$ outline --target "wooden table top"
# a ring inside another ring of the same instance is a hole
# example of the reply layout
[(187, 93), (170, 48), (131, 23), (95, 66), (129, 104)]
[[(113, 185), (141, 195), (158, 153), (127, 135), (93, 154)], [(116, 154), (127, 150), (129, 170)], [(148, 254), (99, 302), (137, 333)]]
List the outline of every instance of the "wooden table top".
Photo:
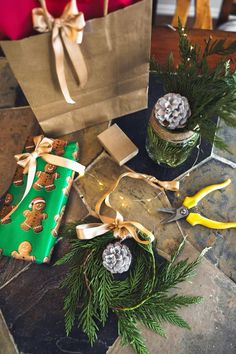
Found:
[[(172, 51), (177, 65), (179, 57), (178, 52), (178, 33), (170, 28), (166, 26), (158, 26), (153, 29), (152, 35), (151, 50), (151, 55), (155, 56), (160, 64), (164, 64), (168, 55)], [(204, 40), (211, 36), (215, 39), (227, 39), (227, 43), (229, 43), (236, 40), (236, 32), (230, 32), (214, 30), (214, 31), (209, 30), (191, 29), (189, 31), (189, 37), (193, 43), (197, 43), (204, 47)], [(220, 58), (220, 56), (214, 55), (209, 58), (209, 62), (210, 66), (214, 66)], [(232, 68), (236, 68), (236, 53), (228, 57), (232, 59)]]

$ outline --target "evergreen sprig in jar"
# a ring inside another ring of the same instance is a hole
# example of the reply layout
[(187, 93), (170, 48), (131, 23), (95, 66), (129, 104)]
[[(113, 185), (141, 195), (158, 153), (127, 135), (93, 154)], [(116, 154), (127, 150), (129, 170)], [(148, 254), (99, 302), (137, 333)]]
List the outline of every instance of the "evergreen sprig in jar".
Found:
[(161, 125), (156, 118), (154, 110), (153, 109), (148, 125), (147, 130), (146, 145), (146, 149), (149, 156), (153, 161), (160, 164), (164, 164), (170, 167), (175, 167), (183, 163), (189, 156), (196, 145), (198, 141), (199, 137), (199, 133), (192, 131), (184, 131), (183, 129), (175, 130), (170, 130)]

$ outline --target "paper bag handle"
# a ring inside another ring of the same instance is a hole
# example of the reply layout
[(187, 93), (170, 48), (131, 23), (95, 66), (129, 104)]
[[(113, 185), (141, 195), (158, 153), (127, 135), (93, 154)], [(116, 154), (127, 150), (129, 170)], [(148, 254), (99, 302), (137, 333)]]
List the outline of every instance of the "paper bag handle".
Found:
[(107, 17), (108, 11), (109, 0), (104, 0), (103, 13), (104, 18), (106, 15)]
[(49, 20), (49, 15), (46, 4), (46, 0), (38, 0), (40, 4), (42, 9), (43, 9), (44, 16), (49, 29), (51, 30), (52, 29), (52, 25), (50, 19)]

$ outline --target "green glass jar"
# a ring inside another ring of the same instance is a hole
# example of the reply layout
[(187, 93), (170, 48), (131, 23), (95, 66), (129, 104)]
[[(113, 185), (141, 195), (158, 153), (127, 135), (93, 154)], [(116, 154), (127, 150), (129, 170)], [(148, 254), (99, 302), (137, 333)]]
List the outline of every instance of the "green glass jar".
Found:
[(198, 141), (199, 137), (199, 133), (191, 131), (173, 131), (165, 129), (164, 127), (160, 125), (154, 115), (152, 114), (148, 124), (147, 130), (146, 145), (146, 149), (149, 156), (153, 161), (160, 164), (164, 164), (170, 167), (175, 167), (183, 163), (190, 155), (192, 150), (196, 145)]

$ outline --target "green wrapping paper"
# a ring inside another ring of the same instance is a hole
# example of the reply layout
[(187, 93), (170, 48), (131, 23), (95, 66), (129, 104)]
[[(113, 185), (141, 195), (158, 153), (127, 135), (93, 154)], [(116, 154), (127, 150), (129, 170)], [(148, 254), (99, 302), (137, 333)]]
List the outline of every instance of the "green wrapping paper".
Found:
[[(19, 203), (24, 193), (27, 179), (27, 175), (23, 175), (23, 168), (18, 166), (12, 183), (6, 195), (0, 210), (0, 219), (4, 220), (0, 223), (0, 251), (2, 255), (13, 257), (17, 259), (25, 260), (40, 263), (48, 263), (50, 259), (56, 241), (61, 220), (65, 210), (70, 190), (75, 172), (70, 169), (49, 164), (39, 157), (37, 160), (37, 170), (31, 190), (16, 210), (5, 220), (3, 218)], [(52, 154), (65, 157), (65, 158), (76, 161), (78, 154), (78, 144), (74, 142), (67, 143), (57, 139), (53, 139), (53, 149)], [(34, 150), (34, 144), (32, 138), (27, 141), (24, 152), (30, 152)]]

